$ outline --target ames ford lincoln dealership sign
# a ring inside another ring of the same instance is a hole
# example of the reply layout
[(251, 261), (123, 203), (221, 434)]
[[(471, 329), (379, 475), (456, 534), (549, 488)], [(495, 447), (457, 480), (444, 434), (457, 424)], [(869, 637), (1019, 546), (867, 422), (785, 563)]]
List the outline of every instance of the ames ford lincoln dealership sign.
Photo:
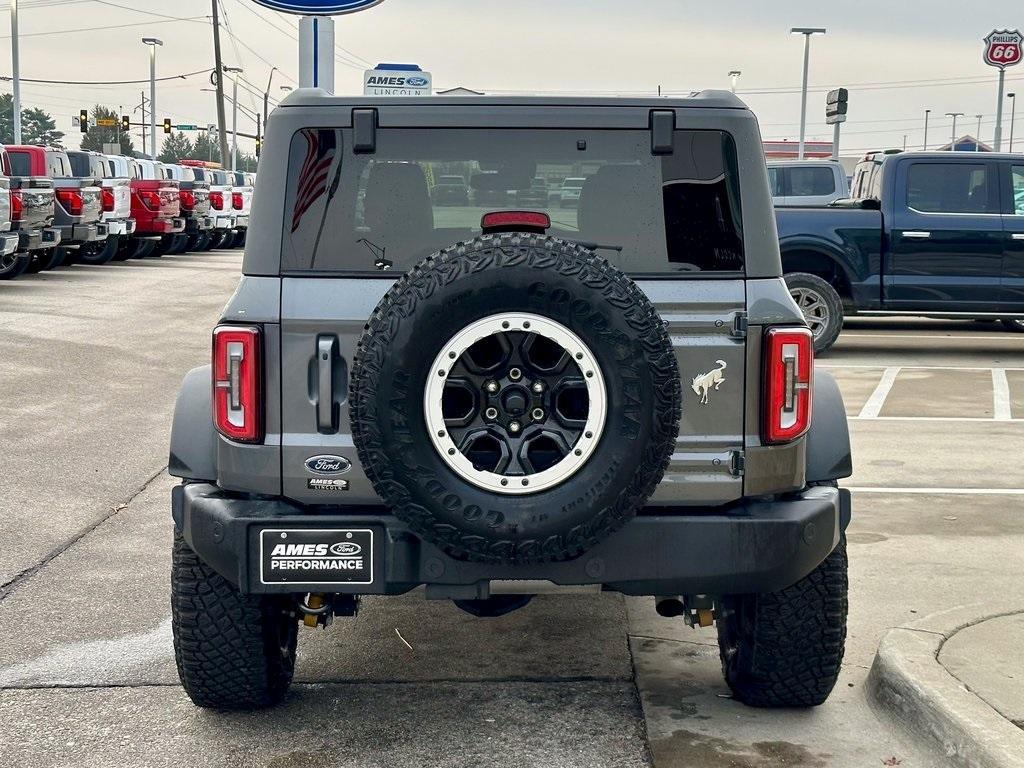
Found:
[(381, 3), (384, 0), (255, 0), (256, 3), (277, 11), (303, 15), (340, 15), (360, 11)]

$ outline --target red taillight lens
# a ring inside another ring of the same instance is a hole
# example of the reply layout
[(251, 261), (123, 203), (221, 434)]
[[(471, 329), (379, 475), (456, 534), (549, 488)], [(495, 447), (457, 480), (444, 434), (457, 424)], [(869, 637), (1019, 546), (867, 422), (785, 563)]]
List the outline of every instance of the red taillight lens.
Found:
[(233, 209), (238, 210), (243, 210), (243, 194), (235, 191), (232, 195), (232, 205)]
[(227, 438), (242, 442), (258, 442), (263, 439), (261, 390), (260, 329), (253, 327), (229, 326), (217, 326), (213, 336), (213, 416), (216, 429)]
[(102, 206), (103, 211), (108, 212), (113, 212), (115, 208), (115, 199), (112, 190), (105, 188), (101, 190)]
[(57, 200), (70, 216), (78, 216), (82, 215), (84, 204), (84, 200), (80, 190), (60, 189), (56, 191)]
[(216, 210), (222, 210), (224, 204), (223, 191), (211, 191), (209, 194), (209, 199), (211, 207)]
[(161, 198), (158, 192), (150, 190), (142, 190), (137, 193), (143, 206), (152, 211), (159, 211), (161, 208)]
[(24, 206), (21, 190), (11, 190), (10, 194), (11, 222), (17, 222), (22, 220), (24, 215)]
[(791, 441), (805, 434), (810, 425), (813, 369), (813, 338), (811, 332), (804, 328), (771, 328), (764, 336), (764, 404), (762, 440), (766, 443), (779, 443)]
[(192, 191), (184, 190), (179, 191), (180, 208), (184, 210), (193, 210), (195, 203), (195, 197)]
[(527, 211), (498, 211), (484, 214), (481, 220), (481, 227), (484, 232), (490, 231), (512, 229), (538, 230), (542, 232), (551, 227), (550, 217), (546, 213)]

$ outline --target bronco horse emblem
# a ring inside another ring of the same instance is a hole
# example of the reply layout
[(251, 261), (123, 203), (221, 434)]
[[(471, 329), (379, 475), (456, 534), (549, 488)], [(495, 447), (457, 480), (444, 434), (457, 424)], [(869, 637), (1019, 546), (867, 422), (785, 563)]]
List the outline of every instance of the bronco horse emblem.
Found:
[(713, 369), (707, 373), (701, 374), (693, 378), (691, 386), (694, 393), (700, 396), (700, 404), (707, 404), (709, 392), (713, 388), (717, 391), (725, 380), (724, 371), (727, 366), (726, 362), (720, 359), (716, 361), (718, 368)]

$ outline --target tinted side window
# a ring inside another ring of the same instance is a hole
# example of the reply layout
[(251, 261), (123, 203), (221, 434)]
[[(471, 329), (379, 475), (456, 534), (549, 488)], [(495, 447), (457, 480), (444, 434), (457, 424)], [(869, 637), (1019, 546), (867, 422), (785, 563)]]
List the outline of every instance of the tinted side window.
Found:
[(73, 175), (80, 177), (85, 177), (90, 175), (89, 168), (89, 156), (83, 153), (69, 153), (68, 156), (70, 160)]
[(769, 183), (771, 191), (772, 197), (779, 197), (784, 196), (783, 183), (783, 173), (781, 168), (775, 167), (769, 167), (768, 170)]
[(995, 186), (990, 181), (990, 174), (986, 165), (969, 163), (930, 163), (913, 163), (908, 170), (907, 203), (909, 207), (921, 212), (940, 213), (995, 213), (999, 211)]
[(1014, 215), (1024, 216), (1024, 165), (1016, 165), (1012, 167), (1012, 183), (1013, 211)]
[(791, 165), (787, 170), (790, 184), (790, 195), (797, 196), (823, 196), (835, 194), (835, 178), (831, 168), (821, 167), (809, 167), (803, 168)]
[(31, 167), (29, 155), (25, 152), (10, 152), (8, 155), (11, 167), (11, 171), (13, 175), (22, 176), (31, 176)]

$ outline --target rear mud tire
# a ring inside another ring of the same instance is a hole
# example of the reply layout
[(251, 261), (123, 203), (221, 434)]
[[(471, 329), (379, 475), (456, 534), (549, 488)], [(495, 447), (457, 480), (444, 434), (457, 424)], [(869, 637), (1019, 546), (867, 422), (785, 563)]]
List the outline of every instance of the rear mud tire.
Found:
[[(430, 255), (398, 280), (371, 315), (358, 346), (353, 367), (351, 416), (354, 440), (362, 468), (385, 503), (420, 535), (457, 558), (492, 563), (530, 563), (566, 560), (582, 554), (628, 522), (645, 503), (660, 482), (675, 446), (681, 407), (680, 379), (674, 351), (663, 320), (636, 284), (597, 253), (571, 242), (535, 234), (486, 235)], [(568, 479), (533, 493), (510, 495), (483, 488), (456, 473), (441, 456), (427, 430), (424, 399), (427, 378), (443, 345), (471, 323), (506, 311), (541, 315), (571, 330), (590, 349), (607, 388), (607, 417), (592, 454)]]
[(11, 280), (25, 273), (32, 261), (31, 255), (27, 254), (14, 253), (4, 256), (0, 256), (0, 280)]
[(171, 585), (172, 631), (178, 675), (186, 692), (196, 705), (205, 708), (246, 710), (274, 706), (284, 698), (293, 677), (296, 655), (298, 620), (288, 614), (288, 602), (282, 598), (241, 594), (237, 588), (200, 560), (180, 536), (176, 534), (173, 546)]
[[(844, 313), (842, 300), (839, 294), (831, 284), (814, 274), (797, 272), (785, 275), (784, 279), (791, 294), (797, 302), (814, 337), (814, 349), (816, 353), (825, 352), (833, 346), (842, 330)], [(811, 302), (809, 306), (801, 306), (801, 298)]]
[(773, 593), (727, 596), (718, 605), (718, 635), (723, 674), (736, 699), (750, 706), (770, 708), (818, 706), (826, 700), (837, 681), (844, 653), (848, 606), (848, 564), (844, 534), (834, 551), (813, 571), (794, 585)]

